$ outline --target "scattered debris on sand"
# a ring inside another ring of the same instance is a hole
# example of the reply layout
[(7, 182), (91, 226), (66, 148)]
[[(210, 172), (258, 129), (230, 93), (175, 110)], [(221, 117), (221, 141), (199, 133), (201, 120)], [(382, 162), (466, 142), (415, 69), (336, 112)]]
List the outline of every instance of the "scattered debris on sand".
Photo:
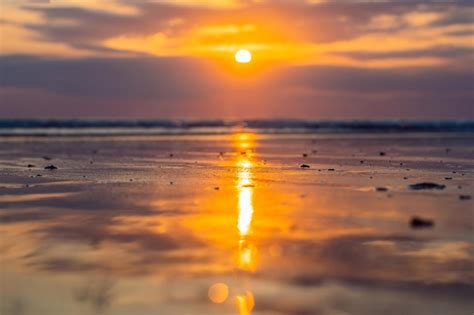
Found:
[(466, 201), (466, 200), (470, 200), (473, 198), (469, 195), (459, 195), (459, 200)]
[(376, 190), (378, 192), (387, 192), (388, 190), (388, 188), (384, 187), (376, 187), (375, 191)]
[(49, 165), (43, 168), (49, 170), (54, 170), (58, 169), (56, 166), (51, 164), (52, 165)]
[(410, 224), (411, 227), (416, 229), (417, 228), (430, 228), (434, 226), (434, 222), (433, 220), (425, 219), (418, 217), (414, 216), (416, 217), (412, 217)]
[(422, 183), (413, 184), (409, 185), (409, 188), (413, 190), (426, 190), (433, 189), (442, 190), (447, 186), (434, 183), (428, 182), (420, 182)]
[(310, 165), (306, 164), (302, 164), (301, 163), (300, 168), (310, 168)]

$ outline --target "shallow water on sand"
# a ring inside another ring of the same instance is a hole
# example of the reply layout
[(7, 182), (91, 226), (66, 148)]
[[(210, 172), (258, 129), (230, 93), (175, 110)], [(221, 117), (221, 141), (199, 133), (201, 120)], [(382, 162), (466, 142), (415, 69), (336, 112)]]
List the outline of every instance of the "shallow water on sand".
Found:
[[(474, 266), (473, 200), (460, 200), (460, 196), (474, 195), (474, 137), (473, 133), (421, 134), (391, 134), (261, 135), (243, 132), (229, 135), (94, 137), (6, 137), (0, 143), (0, 295), (0, 314), (82, 314), (160, 314), (171, 315), (192, 314), (317, 315), (360, 314), (473, 314)], [(407, 186), (418, 182), (433, 182), (446, 185), (446, 189), (413, 191)], [(434, 226), (414, 229), (409, 222), (414, 216), (434, 222)], [(44, 170), (50, 164), (57, 166), (58, 170)], [(388, 191), (376, 191), (376, 187), (386, 187)]]

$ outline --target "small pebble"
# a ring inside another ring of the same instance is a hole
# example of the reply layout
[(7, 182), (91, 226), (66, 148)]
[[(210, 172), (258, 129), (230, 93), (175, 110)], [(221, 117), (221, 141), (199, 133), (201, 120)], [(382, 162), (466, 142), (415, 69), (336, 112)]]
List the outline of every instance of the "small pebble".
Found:
[(413, 217), (410, 222), (411, 227), (414, 228), (430, 228), (434, 226), (434, 222), (432, 220), (420, 218), (421, 217)]
[(428, 182), (423, 182), (421, 183), (413, 184), (409, 185), (409, 188), (413, 190), (420, 190), (433, 189), (442, 190), (447, 186), (434, 183)]
[(459, 195), (459, 200), (466, 201), (466, 200), (470, 200), (473, 198), (469, 195)]
[(49, 165), (43, 168), (49, 170), (54, 170), (59, 169), (57, 167), (51, 164), (52, 165)]
[(301, 163), (300, 168), (310, 168), (310, 165), (306, 164), (302, 164)]

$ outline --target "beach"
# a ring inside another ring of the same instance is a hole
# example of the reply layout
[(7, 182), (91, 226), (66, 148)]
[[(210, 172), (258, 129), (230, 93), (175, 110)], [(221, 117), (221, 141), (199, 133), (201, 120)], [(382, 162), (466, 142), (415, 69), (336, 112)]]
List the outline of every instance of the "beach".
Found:
[(231, 132), (207, 132), (121, 133), (11, 133), (0, 137), (0, 259), (1, 288), (0, 313), (8, 315), (33, 314), (63, 315), (104, 314), (222, 315), (397, 314), (429, 315), (438, 314), (462, 315), (474, 312), (474, 239), (473, 228), (474, 132), (372, 132), (301, 132), (289, 129), (284, 132), (263, 132), (248, 128), (233, 128)]

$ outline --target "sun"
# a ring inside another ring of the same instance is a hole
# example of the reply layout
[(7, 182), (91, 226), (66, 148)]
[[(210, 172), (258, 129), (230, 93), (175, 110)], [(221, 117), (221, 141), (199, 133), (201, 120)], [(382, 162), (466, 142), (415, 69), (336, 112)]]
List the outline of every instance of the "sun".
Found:
[(249, 63), (252, 59), (252, 55), (249, 50), (243, 49), (239, 49), (235, 54), (235, 58), (236, 62), (241, 63)]

